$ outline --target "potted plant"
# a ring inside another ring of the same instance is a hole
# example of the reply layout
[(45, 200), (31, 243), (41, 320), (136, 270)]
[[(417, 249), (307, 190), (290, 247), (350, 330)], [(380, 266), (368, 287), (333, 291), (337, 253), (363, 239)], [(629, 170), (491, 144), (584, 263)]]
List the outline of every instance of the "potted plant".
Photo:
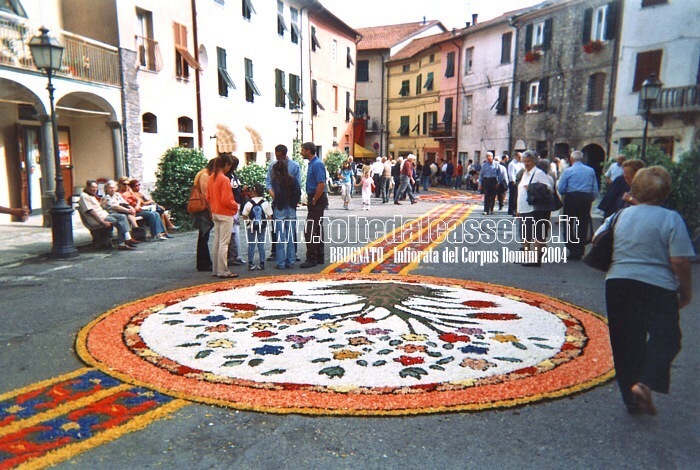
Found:
[(532, 63), (536, 62), (541, 58), (542, 54), (541, 49), (539, 48), (533, 48), (533, 49), (529, 51), (525, 54), (524, 61), (527, 63)]
[(604, 45), (602, 41), (598, 40), (594, 41), (590, 41), (590, 42), (583, 45), (583, 49), (585, 53), (590, 54), (599, 52), (603, 50), (604, 49)]

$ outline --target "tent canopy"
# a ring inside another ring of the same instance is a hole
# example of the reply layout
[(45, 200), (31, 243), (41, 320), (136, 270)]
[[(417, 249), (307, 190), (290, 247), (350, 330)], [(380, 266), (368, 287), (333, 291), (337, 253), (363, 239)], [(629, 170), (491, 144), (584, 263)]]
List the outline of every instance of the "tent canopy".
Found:
[(355, 143), (354, 146), (354, 158), (358, 158), (377, 157), (377, 153), (373, 151), (359, 145), (359, 144)]

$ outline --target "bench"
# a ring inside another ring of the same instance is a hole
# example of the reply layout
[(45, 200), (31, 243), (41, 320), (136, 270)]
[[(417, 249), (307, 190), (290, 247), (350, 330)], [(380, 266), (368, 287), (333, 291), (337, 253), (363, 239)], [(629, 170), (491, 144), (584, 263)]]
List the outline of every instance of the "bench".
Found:
[(94, 229), (90, 228), (85, 215), (79, 208), (78, 211), (82, 224), (89, 230), (92, 237), (94, 247), (99, 249), (106, 248), (112, 248), (113, 228), (112, 226), (108, 227), (102, 226)]

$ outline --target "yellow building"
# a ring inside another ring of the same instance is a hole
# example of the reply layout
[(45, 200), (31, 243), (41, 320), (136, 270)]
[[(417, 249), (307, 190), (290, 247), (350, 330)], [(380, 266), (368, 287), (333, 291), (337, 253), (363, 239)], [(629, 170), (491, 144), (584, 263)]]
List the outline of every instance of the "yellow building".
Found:
[(438, 127), (440, 110), (441, 58), (441, 51), (438, 43), (452, 33), (444, 33), (414, 40), (387, 62), (388, 74), (388, 121), (389, 155), (394, 157), (403, 156), (412, 153), (417, 156), (419, 162), (434, 161), (438, 158), (439, 144), (430, 134)]

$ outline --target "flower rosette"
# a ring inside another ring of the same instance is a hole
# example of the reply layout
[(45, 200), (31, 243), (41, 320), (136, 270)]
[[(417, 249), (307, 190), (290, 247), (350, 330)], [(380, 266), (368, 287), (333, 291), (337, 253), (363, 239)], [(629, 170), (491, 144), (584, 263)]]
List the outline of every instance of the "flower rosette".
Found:
[(222, 386), (230, 385), (251, 390), (287, 392), (304, 390), (313, 394), (377, 395), (402, 396), (429, 393), (444, 393), (515, 383), (549, 373), (581, 358), (589, 340), (585, 326), (566, 304), (541, 296), (533, 297), (464, 281), (425, 278), (425, 282), (400, 281), (378, 276), (335, 276), (328, 279), (305, 277), (287, 282), (238, 282), (235, 288), (211, 290), (139, 310), (124, 320), (123, 343), (131, 354), (167, 373), (160, 382), (171, 388), (174, 376)]

